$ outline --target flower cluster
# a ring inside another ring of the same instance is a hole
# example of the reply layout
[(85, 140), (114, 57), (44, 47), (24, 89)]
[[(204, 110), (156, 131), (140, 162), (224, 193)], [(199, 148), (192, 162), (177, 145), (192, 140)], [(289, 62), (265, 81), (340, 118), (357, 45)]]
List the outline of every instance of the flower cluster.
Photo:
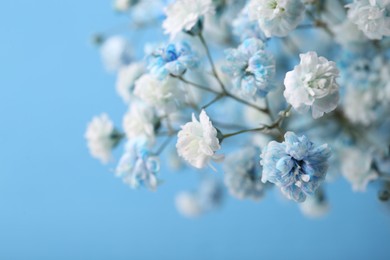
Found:
[[(379, 199), (384, 201), (390, 198), (390, 162), (390, 2), (386, 0), (307, 1), (301, 0), (115, 0), (114, 9), (129, 18), (131, 41), (122, 35), (112, 35), (108, 32), (99, 34), (93, 40), (99, 47), (105, 67), (116, 75), (116, 90), (126, 107), (122, 120), (122, 127), (116, 127), (106, 114), (95, 117), (87, 127), (85, 136), (91, 155), (104, 163), (111, 162), (113, 149), (123, 143), (123, 152), (114, 172), (129, 186), (157, 190), (163, 179), (169, 181), (168, 168), (184, 171), (188, 176), (195, 170), (205, 177), (194, 192), (181, 192), (176, 198), (176, 207), (181, 214), (192, 217), (211, 211), (221, 204), (225, 188), (234, 198), (261, 201), (272, 187), (277, 187), (287, 199), (298, 204), (301, 212), (309, 217), (321, 217), (331, 208), (327, 199), (327, 183), (337, 178), (345, 178), (354, 191), (363, 192), (373, 181), (384, 187)], [(138, 37), (137, 33), (146, 28), (150, 35)]]

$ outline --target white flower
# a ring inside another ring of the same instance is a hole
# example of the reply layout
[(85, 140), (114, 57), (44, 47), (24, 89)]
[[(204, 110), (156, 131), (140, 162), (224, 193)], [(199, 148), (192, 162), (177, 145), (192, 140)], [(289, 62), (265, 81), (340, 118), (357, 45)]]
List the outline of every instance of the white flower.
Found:
[(180, 192), (176, 197), (175, 202), (177, 210), (183, 215), (187, 217), (195, 217), (201, 215), (203, 210), (196, 195), (189, 192)]
[(112, 149), (118, 142), (120, 138), (116, 131), (112, 122), (109, 118), (107, 114), (102, 114), (99, 116), (95, 116), (89, 124), (86, 131), (85, 136), (89, 150), (92, 156), (100, 160), (104, 163), (107, 163), (111, 158), (111, 153)]
[(146, 105), (140, 102), (135, 102), (130, 106), (129, 110), (125, 115), (123, 119), (123, 127), (127, 137), (129, 139), (142, 136), (147, 138), (151, 142), (153, 142), (155, 138), (155, 127), (159, 122), (157, 117), (153, 108)]
[(299, 207), (302, 213), (307, 216), (313, 218), (318, 218), (324, 216), (329, 210), (329, 205), (326, 199), (325, 198), (322, 190), (318, 190), (315, 195), (311, 196), (307, 196), (306, 200), (302, 203), (299, 204)]
[(360, 30), (362, 30), (367, 37), (374, 40), (381, 40), (385, 36), (390, 36), (390, 0), (356, 0), (352, 3), (345, 6), (349, 8), (348, 13), (348, 17), (351, 21), (357, 25)]
[(192, 122), (186, 123), (178, 134), (178, 140), (176, 146), (179, 155), (183, 158), (193, 166), (197, 168), (202, 168), (209, 164), (210, 159), (217, 161), (223, 159), (223, 155), (218, 155), (214, 153), (221, 148), (217, 136), (217, 130), (213, 126), (209, 118), (204, 110), (200, 113), (200, 122), (196, 119), (194, 113), (192, 116)]
[(133, 96), (132, 92), (133, 92), (136, 80), (145, 72), (145, 67), (143, 63), (139, 62), (140, 63), (131, 63), (130, 65), (123, 67), (119, 70), (117, 78), (116, 87), (117, 92), (122, 99), (128, 104), (131, 100)]
[(122, 67), (130, 63), (132, 55), (131, 47), (128, 43), (123, 37), (119, 36), (114, 36), (105, 40), (102, 45), (100, 50), (102, 59), (105, 66), (108, 71), (117, 71)]
[(123, 12), (127, 11), (133, 3), (135, 1), (133, 0), (115, 0), (114, 4), (114, 8), (116, 11)]
[(364, 152), (358, 149), (354, 148), (348, 148), (343, 152), (342, 157), (342, 163), (341, 168), (343, 176), (351, 183), (354, 191), (365, 191), (366, 187), (369, 182), (378, 178), (378, 174), (371, 168), (373, 159), (372, 155), (368, 152)]
[(339, 72), (334, 62), (330, 61), (323, 57), (318, 57), (315, 52), (309, 52), (305, 54), (300, 54), (300, 64), (294, 67), (294, 70), (287, 73), (284, 80), (285, 89), (284, 96), (288, 102), (294, 107), (294, 109), (301, 113), (307, 112), (311, 107), (313, 118), (317, 118), (322, 117), (324, 113), (332, 112), (337, 107), (339, 99), (339, 87), (335, 80), (339, 76)]
[(305, 8), (301, 0), (251, 0), (248, 7), (250, 20), (257, 20), (261, 29), (267, 37), (275, 36), (282, 37), (286, 36), (289, 32), (296, 28), (303, 19)]
[(136, 81), (135, 85), (134, 94), (150, 106), (154, 106), (167, 112), (172, 112), (176, 109), (180, 100), (184, 97), (184, 94), (180, 87), (177, 79), (168, 76), (165, 80), (159, 80), (149, 74), (145, 74), (140, 78)]
[(183, 30), (190, 31), (196, 24), (200, 18), (206, 14), (212, 13), (214, 12), (214, 8), (212, 0), (177, 0), (168, 6), (165, 11), (167, 17), (163, 24), (163, 28), (165, 29), (165, 33), (171, 35), (171, 38), (174, 38), (177, 34)]
[(343, 22), (337, 25), (331, 27), (331, 28), (335, 35), (335, 41), (343, 46), (343, 47), (350, 48), (362, 47), (367, 42), (367, 38), (363, 33), (363, 32), (359, 30), (357, 26), (349, 20), (348, 19)]
[(344, 112), (347, 118), (353, 123), (361, 124), (367, 126), (378, 118), (375, 108), (376, 108), (378, 103), (377, 100), (377, 93), (376, 89), (372, 88), (364, 89), (359, 89), (354, 86), (347, 86), (343, 106)]

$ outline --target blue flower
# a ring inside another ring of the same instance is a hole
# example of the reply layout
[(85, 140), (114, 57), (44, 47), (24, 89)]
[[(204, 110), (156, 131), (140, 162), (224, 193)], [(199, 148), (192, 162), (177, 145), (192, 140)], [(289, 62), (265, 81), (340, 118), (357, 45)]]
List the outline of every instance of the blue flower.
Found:
[(193, 52), (189, 44), (185, 42), (181, 42), (175, 44), (171, 43), (164, 47), (159, 48), (153, 52), (150, 56), (148, 60), (148, 68), (151, 74), (155, 75), (159, 79), (165, 79), (170, 73), (176, 76), (180, 76), (185, 73), (187, 69), (192, 69), (197, 68), (199, 64), (199, 60), (197, 55)]
[(267, 185), (261, 182), (261, 176), (262, 168), (257, 161), (258, 155), (260, 153), (260, 149), (253, 147), (247, 147), (237, 152), (233, 153), (226, 158), (226, 162), (224, 166), (224, 173), (225, 171), (224, 180), (225, 184), (228, 188), (230, 193), (234, 196), (240, 199), (251, 198), (257, 200), (263, 197)]
[(249, 98), (253, 98), (257, 95), (264, 97), (273, 88), (272, 81), (275, 74), (275, 61), (271, 55), (264, 51), (264, 45), (261, 40), (254, 38), (249, 38), (242, 43), (237, 49), (229, 49), (225, 51), (227, 65), (222, 68), (224, 72), (233, 78), (233, 84), (235, 88), (239, 90), (241, 95)]
[(124, 182), (131, 186), (133, 188), (137, 188), (140, 186), (145, 186), (151, 190), (155, 190), (158, 185), (158, 180), (156, 176), (160, 168), (159, 159), (151, 153), (148, 148), (146, 140), (143, 137), (138, 139), (129, 140), (125, 148), (125, 152), (122, 156), (115, 171), (117, 176), (122, 178)]
[(275, 184), (280, 187), (282, 192), (290, 199), (300, 202), (305, 201), (307, 195), (312, 196), (325, 178), (328, 167), (328, 160), (331, 155), (331, 152), (327, 144), (316, 146), (305, 136), (298, 137), (292, 132), (285, 133), (285, 141), (281, 143), (274, 141), (270, 142), (263, 150), (261, 157), (261, 165), (263, 165), (262, 182), (270, 182)]

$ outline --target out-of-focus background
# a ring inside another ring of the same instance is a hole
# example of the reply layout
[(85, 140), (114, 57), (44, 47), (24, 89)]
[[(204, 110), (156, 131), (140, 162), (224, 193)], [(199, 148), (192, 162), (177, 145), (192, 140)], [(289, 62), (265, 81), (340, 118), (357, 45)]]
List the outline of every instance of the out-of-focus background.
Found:
[(90, 37), (94, 32), (117, 26), (127, 19), (112, 12), (111, 1), (12, 0), (0, 2), (0, 120), (0, 259), (242, 259), (390, 259), (388, 244), (390, 237), (390, 209), (378, 202), (375, 190), (370, 188), (366, 193), (353, 193), (349, 184), (341, 179), (328, 187), (331, 212), (320, 220), (309, 219), (301, 214), (295, 204), (284, 201), (274, 192), (261, 202), (241, 201), (229, 197), (220, 209), (196, 219), (183, 218), (175, 209), (174, 197), (178, 191), (195, 187), (199, 179), (194, 173), (162, 171), (162, 177), (167, 181), (154, 193), (144, 189), (132, 190), (112, 175), (113, 165), (104, 166), (90, 156), (83, 137), (86, 125), (93, 115), (107, 111), (118, 125), (126, 108), (114, 90), (115, 78), (104, 70), (97, 50), (90, 42)]

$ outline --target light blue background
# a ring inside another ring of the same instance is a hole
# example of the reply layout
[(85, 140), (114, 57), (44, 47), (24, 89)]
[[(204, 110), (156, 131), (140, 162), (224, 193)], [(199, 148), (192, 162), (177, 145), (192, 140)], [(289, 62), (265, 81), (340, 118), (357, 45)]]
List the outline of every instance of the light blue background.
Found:
[(230, 259), (389, 259), (390, 220), (389, 209), (378, 202), (373, 187), (366, 194), (355, 194), (343, 179), (328, 187), (332, 210), (326, 218), (317, 221), (304, 218), (294, 204), (285, 202), (272, 195), (258, 203), (228, 199), (220, 210), (195, 220), (184, 219), (176, 211), (172, 200), (177, 191), (195, 186), (197, 179), (194, 175), (164, 172), (165, 185), (154, 194), (145, 190), (133, 191), (112, 175), (109, 168), (102, 165), (88, 154), (83, 137), (86, 124), (93, 115), (106, 111), (119, 123), (125, 107), (114, 91), (115, 78), (104, 71), (97, 51), (89, 42), (89, 37), (93, 32), (119, 24), (124, 20), (111, 11), (110, 1), (85, 0), (81, 1), (39, 0), (2, 0), (0, 4), (0, 239), (0, 259)]

